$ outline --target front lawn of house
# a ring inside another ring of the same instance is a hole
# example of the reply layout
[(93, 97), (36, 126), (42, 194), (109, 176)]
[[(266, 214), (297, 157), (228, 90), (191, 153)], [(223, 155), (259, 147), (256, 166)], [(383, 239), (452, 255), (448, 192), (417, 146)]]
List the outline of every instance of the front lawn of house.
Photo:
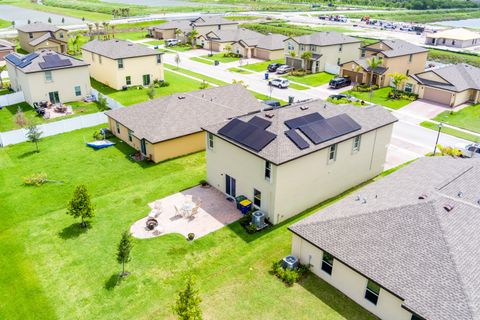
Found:
[(217, 60), (218, 61), (221, 63), (227, 63), (237, 61), (241, 58), (235, 57), (226, 57), (224, 53), (216, 53), (211, 56), (207, 55), (201, 56), (201, 58), (213, 61)]
[[(205, 176), (205, 154), (202, 152), (157, 164), (131, 162), (126, 156), (134, 150), (116, 139), (117, 146), (97, 151), (84, 146), (98, 127), (79, 130), (47, 138), (40, 142), (40, 153), (33, 153), (34, 146), (29, 142), (0, 149), (0, 179), (2, 183), (2, 200), (0, 204), (0, 270), (0, 319), (173, 319), (171, 308), (177, 291), (183, 287), (188, 274), (195, 275), (202, 299), (201, 305), (205, 319), (298, 319), (300, 314), (303, 319), (377, 319), (318, 277), (309, 274), (299, 283), (290, 288), (269, 273), (271, 263), (291, 252), (291, 236), (286, 226), (323, 207), (318, 206), (288, 222), (264, 232), (251, 235), (247, 234), (238, 222), (192, 242), (187, 242), (181, 235), (171, 234), (148, 240), (134, 240), (132, 259), (126, 269), (132, 273), (123, 281), (117, 284), (117, 275), (121, 269), (115, 258), (121, 232), (148, 213), (147, 203), (198, 184)], [(96, 215), (87, 231), (78, 227), (79, 220), (65, 214), (67, 202), (77, 184), (86, 184), (96, 210)], [(24, 186), (21, 178), (36, 172), (46, 172), (49, 179), (60, 180), (64, 183), (48, 183), (40, 187)]]
[(146, 44), (155, 46), (159, 45), (162, 45), (166, 42), (163, 40), (154, 40), (150, 41), (144, 43)]
[(359, 92), (350, 90), (342, 93), (349, 94), (356, 97), (356, 98), (376, 104), (382, 105), (389, 108), (394, 109), (399, 109), (407, 105), (412, 102), (412, 100), (406, 99), (389, 99), (388, 94), (394, 89), (390, 87), (385, 87), (373, 91), (373, 97), (370, 92)]
[(243, 69), (243, 68), (232, 67), (227, 69), (229, 70), (229, 71), (242, 74), (252, 74), (252, 72), (248, 70)]
[(164, 66), (167, 68), (196, 78), (204, 80), (210, 83), (215, 84), (219, 86), (227, 85), (228, 83), (218, 79), (211, 77), (192, 71), (191, 70), (180, 67), (177, 68), (176, 66), (170, 64), (164, 63)]
[[(452, 128), (446, 127), (444, 126), (441, 131), (442, 133), (447, 134), (463, 139), (474, 142), (480, 142), (480, 136), (478, 136), (465, 132)], [(422, 125), (420, 126), (437, 131), (438, 131), (438, 124), (430, 121), (425, 121), (419, 124)]]
[(146, 39), (147, 33), (146, 31), (134, 31), (130, 32), (115, 32), (115, 38), (125, 40), (139, 40)]
[(323, 85), (329, 83), (331, 79), (333, 79), (334, 75), (329, 73), (324, 72), (320, 72), (318, 73), (309, 74), (302, 76), (296, 76), (288, 75), (284, 77), (288, 79), (295, 82), (314, 87), (317, 86)]
[(445, 111), (436, 116), (433, 120), (440, 122), (444, 122), (449, 124), (455, 126), (468, 130), (480, 133), (480, 104), (470, 106), (466, 107), (456, 112)]
[(277, 60), (272, 60), (250, 64), (243, 65), (242, 68), (243, 68), (256, 72), (268, 72), (267, 68), (269, 64), (274, 63), (285, 63), (285, 59), (279, 59)]
[(192, 46), (189, 44), (179, 44), (177, 45), (165, 47), (165, 49), (163, 50), (170, 51), (183, 52), (187, 51), (192, 50)]

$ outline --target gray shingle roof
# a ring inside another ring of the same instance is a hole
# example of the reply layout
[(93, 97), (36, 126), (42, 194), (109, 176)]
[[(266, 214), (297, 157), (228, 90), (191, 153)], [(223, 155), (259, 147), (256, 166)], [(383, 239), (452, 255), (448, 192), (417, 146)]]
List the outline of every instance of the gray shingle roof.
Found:
[(248, 29), (240, 28), (239, 29), (229, 30), (217, 30), (207, 33), (205, 37), (210, 38), (223, 42), (233, 42), (241, 40), (246, 41), (251, 40), (255, 42), (264, 35)]
[(44, 31), (55, 32), (59, 30), (61, 28), (56, 27), (55, 25), (41, 22), (37, 21), (36, 21), (29, 24), (23, 25), (16, 27), (17, 30), (24, 32), (40, 32)]
[(158, 142), (202, 131), (202, 127), (248, 113), (258, 111), (262, 105), (253, 95), (240, 84), (235, 84), (191, 92), (175, 94), (170, 96), (107, 112), (107, 116), (119, 122), (131, 130), (136, 137), (140, 139), (144, 138), (152, 143)]
[(62, 42), (66, 43), (68, 41), (56, 38), (55, 37), (51, 32), (47, 32), (41, 36), (29, 42), (30, 45), (35, 46), (36, 46), (48, 40), (56, 42)]
[(157, 51), (146, 46), (139, 44), (133, 43), (129, 41), (116, 39), (105, 40), (105, 41), (95, 39), (89, 42), (82, 46), (82, 49), (91, 52), (113, 59), (129, 58), (162, 54)]
[[(364, 70), (370, 72), (371, 70), (370, 66), (368, 64), (367, 59), (363, 58), (355, 60), (354, 61), (354, 62), (361, 66)], [(386, 73), (384, 72), (388, 69), (382, 66), (377, 66), (373, 71), (374, 73), (381, 74)]]
[(270, 34), (266, 35), (263, 35), (260, 37), (256, 39), (256, 43), (250, 40), (247, 40), (246, 43), (250, 46), (255, 46), (258, 48), (269, 50), (277, 50), (284, 49), (284, 42), (288, 37), (285, 36), (280, 34)]
[[(415, 45), (409, 42), (401, 40), (383, 40), (382, 43), (389, 47), (379, 51), (383, 53), (387, 57), (394, 57), (412, 54), (420, 53), (424, 52), (428, 52), (428, 49), (421, 47)], [(370, 46), (366, 46), (367, 49)]]
[[(475, 67), (470, 65), (461, 63), (427, 71), (413, 75), (411, 77), (423, 84), (442, 89), (459, 92), (469, 89), (473, 89), (480, 90), (480, 68)], [(428, 73), (435, 73), (450, 84), (429, 80), (421, 76)]]
[[(271, 124), (266, 130), (277, 135), (277, 137), (258, 153), (237, 143), (232, 140), (218, 134), (219, 129), (226, 125), (226, 121), (205, 127), (204, 129), (236, 145), (241, 148), (257, 155), (277, 165), (328, 147), (333, 144), (352, 138), (358, 135), (395, 122), (398, 120), (389, 112), (379, 106), (360, 107), (351, 105), (344, 105), (340, 106), (319, 100), (315, 100), (307, 102), (293, 105), (272, 110), (263, 111), (255, 115), (271, 122)], [(347, 114), (362, 127), (361, 129), (328, 141), (315, 145), (308, 140), (308, 138), (304, 138), (309, 144), (308, 148), (301, 150), (284, 134), (289, 129), (284, 123), (286, 120), (317, 112), (325, 118), (329, 118), (341, 114)], [(248, 121), (253, 115), (240, 117), (241, 120)], [(309, 107), (302, 111), (301, 107)], [(266, 114), (273, 115), (270, 119)]]
[(230, 20), (225, 19), (222, 17), (217, 15), (215, 16), (201, 16), (198, 18), (193, 20), (192, 23), (196, 26), (200, 26), (219, 25), (234, 25), (238, 24), (237, 22)]
[[(25, 73), (30, 73), (51, 70), (66, 69), (71, 68), (88, 66), (88, 64), (82, 60), (73, 57), (66, 54), (58, 53), (54, 51), (44, 49), (34, 52), (39, 55), (30, 61), (31, 63), (22, 68), (18, 67), (15, 67)], [(72, 65), (50, 68), (41, 68), (39, 64), (45, 62), (44, 57), (50, 55), (57, 55), (63, 60), (69, 60)], [(8, 62), (9, 56), (13, 56), (21, 59), (27, 55), (21, 54), (14, 52), (6, 56), (5, 58)]]
[(1, 39), (0, 40), (0, 50), (10, 50), (14, 49), (15, 45), (11, 43), (8, 41)]
[(229, 20), (225, 19), (219, 16), (202, 16), (197, 18), (191, 19), (173, 20), (153, 27), (153, 29), (163, 30), (174, 29), (179, 29), (185, 32), (191, 31), (193, 28), (193, 26), (198, 26), (221, 25), (235, 25), (239, 23)]
[(326, 46), (340, 44), (354, 43), (361, 42), (361, 40), (346, 35), (342, 33), (336, 32), (330, 31), (332, 32), (319, 32), (308, 35), (293, 37), (292, 39), (301, 44), (308, 45)]
[[(390, 175), (355, 192), (342, 200), (292, 225), (289, 229), (395, 294), (404, 299), (403, 305), (426, 319), (439, 320), (462, 319), (480, 319), (480, 204), (480, 191), (478, 180), (480, 173), (480, 159), (454, 159), (449, 157), (421, 158), (420, 159)], [(455, 207), (449, 213), (444, 208), (446, 203)], [(423, 201), (418, 197), (423, 194), (427, 196)], [(462, 191), (462, 197), (457, 196)]]

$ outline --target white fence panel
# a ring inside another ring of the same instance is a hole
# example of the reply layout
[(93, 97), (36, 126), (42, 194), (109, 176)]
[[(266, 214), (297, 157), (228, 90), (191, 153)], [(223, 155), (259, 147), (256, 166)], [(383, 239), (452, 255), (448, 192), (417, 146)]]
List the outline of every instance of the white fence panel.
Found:
[(340, 66), (332, 64), (325, 63), (325, 71), (332, 74), (338, 75), (340, 72)]
[(0, 106), (3, 107), (19, 103), (25, 101), (24, 95), (22, 91), (18, 91), (10, 94), (2, 95), (0, 97)]
[[(109, 108), (113, 110), (113, 109), (117, 109), (123, 107), (125, 107), (117, 101), (105, 95), (102, 95), (106, 98), (107, 102)], [(92, 88), (92, 95), (95, 96), (96, 99), (98, 99), (98, 95), (101, 94), (97, 90)]]

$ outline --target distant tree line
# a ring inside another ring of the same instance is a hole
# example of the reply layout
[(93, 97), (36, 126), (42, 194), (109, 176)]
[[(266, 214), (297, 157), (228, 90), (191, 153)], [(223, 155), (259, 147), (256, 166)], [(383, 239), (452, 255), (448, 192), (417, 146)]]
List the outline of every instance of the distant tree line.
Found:
[[(437, 9), (464, 8), (480, 8), (480, 3), (474, 1), (468, 0), (338, 0), (336, 1), (324, 0), (324, 2), (338, 5), (343, 4), (378, 7), (390, 7), (410, 9), (418, 10)], [(307, 2), (318, 2), (313, 0), (311, 1), (307, 0)]]

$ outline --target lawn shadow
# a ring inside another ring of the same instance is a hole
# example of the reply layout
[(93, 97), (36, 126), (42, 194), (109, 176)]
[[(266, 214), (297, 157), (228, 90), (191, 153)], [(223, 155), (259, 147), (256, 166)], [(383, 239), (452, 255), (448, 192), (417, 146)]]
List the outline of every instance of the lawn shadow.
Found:
[(59, 237), (65, 240), (72, 239), (76, 238), (85, 233), (91, 228), (91, 224), (87, 222), (86, 225), (88, 226), (84, 227), (81, 227), (80, 223), (74, 223), (67, 227), (66, 227), (60, 232), (58, 234)]
[(119, 274), (120, 273), (113, 273), (107, 280), (104, 285), (104, 288), (109, 291), (113, 290), (114, 288), (120, 284), (122, 279)]
[(18, 159), (21, 159), (29, 157), (35, 154), (37, 154), (37, 151), (36, 150), (33, 150), (26, 152), (18, 156)]

